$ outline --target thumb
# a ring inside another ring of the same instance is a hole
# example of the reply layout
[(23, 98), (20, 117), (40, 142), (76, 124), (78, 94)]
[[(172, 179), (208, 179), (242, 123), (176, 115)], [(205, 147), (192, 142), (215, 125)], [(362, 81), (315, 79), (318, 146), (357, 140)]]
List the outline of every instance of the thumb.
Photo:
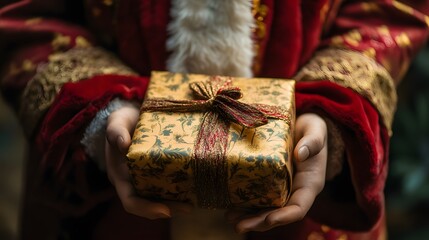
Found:
[(121, 153), (126, 153), (127, 150), (131, 143), (130, 131), (125, 127), (123, 126), (112, 125), (112, 124), (107, 127), (106, 132), (106, 137), (109, 144), (118, 148)]
[(133, 118), (127, 117), (120, 109), (116, 112), (112, 113), (109, 117), (107, 126), (106, 131), (106, 136), (107, 140), (112, 146), (116, 146), (122, 153), (127, 153), (128, 149), (131, 144), (131, 134), (135, 127), (136, 121), (138, 121)]
[(296, 139), (298, 141), (294, 150), (294, 154), (295, 158), (299, 161), (304, 161), (320, 153), (326, 144), (327, 138), (327, 129), (325, 121), (322, 118), (315, 114), (304, 114), (297, 118), (296, 127)]

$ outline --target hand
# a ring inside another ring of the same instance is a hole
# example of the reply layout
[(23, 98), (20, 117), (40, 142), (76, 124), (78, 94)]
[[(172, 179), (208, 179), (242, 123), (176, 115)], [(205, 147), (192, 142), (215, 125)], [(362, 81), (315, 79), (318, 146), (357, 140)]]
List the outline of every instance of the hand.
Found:
[(233, 210), (227, 212), (226, 217), (229, 221), (236, 223), (236, 232), (243, 233), (250, 231), (266, 231), (275, 227), (292, 223), (303, 219), (313, 204), (316, 197), (322, 190), (324, 186), (327, 161), (327, 129), (325, 121), (317, 115), (313, 114), (303, 114), (297, 118), (295, 133), (295, 142), (297, 142), (294, 151), (294, 156), (295, 170), (293, 181), (292, 195), (285, 207), (260, 212), (251, 214), (243, 211)]
[(136, 193), (133, 186), (130, 182), (126, 154), (131, 143), (131, 136), (137, 123), (139, 115), (139, 109), (131, 104), (115, 111), (110, 115), (107, 122), (105, 151), (106, 161), (106, 168), (109, 179), (115, 188), (119, 198), (125, 210), (129, 213), (150, 219), (169, 218), (175, 213), (190, 212), (190, 205), (172, 202), (165, 203), (157, 202), (153, 202), (140, 197)]

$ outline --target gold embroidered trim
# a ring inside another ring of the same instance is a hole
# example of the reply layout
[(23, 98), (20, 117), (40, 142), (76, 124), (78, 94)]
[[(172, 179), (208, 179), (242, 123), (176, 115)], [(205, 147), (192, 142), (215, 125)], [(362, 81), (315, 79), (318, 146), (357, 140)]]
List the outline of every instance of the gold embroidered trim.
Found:
[(390, 135), (392, 134), (391, 129), (394, 113), (396, 109), (397, 97), (394, 81), (386, 69), (370, 58), (361, 53), (342, 49), (331, 48), (319, 51), (307, 65), (303, 67), (296, 76), (297, 80), (307, 81), (324, 80), (328, 80), (336, 83), (342, 86), (350, 88), (367, 98), (376, 108), (381, 116), (382, 120)]
[(114, 56), (104, 50), (97, 48), (75, 48), (68, 51), (51, 55), (47, 63), (39, 66), (37, 72), (27, 85), (22, 95), (19, 115), (23, 125), (25, 133), (30, 137), (38, 122), (50, 106), (63, 85), (68, 82), (75, 82), (98, 75), (111, 74), (136, 75), (133, 71), (122, 63)]

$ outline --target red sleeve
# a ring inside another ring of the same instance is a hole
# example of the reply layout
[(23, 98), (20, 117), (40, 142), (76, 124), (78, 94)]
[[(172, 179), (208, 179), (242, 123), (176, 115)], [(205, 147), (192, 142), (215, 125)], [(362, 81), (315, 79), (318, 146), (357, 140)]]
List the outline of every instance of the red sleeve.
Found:
[[(38, 180), (36, 188), (43, 186), (44, 192), (39, 194), (45, 195), (52, 203), (56, 209), (66, 214), (79, 215), (90, 209), (101, 200), (111, 197), (113, 195), (105, 193), (105, 184), (97, 180), (97, 169), (91, 168), (92, 162), (85, 153), (80, 141), (87, 126), (100, 109), (104, 108), (113, 98), (132, 99), (142, 100), (148, 83), (148, 78), (116, 75), (106, 75), (95, 77), (75, 83), (68, 83), (64, 85), (42, 122), (40, 131), (36, 136), (34, 150), (31, 157), (32, 161), (36, 161), (36, 169), (31, 170), (36, 173), (34, 179)], [(98, 179), (102, 179), (106, 182), (105, 176)]]
[[(383, 193), (387, 170), (389, 143), (389, 133), (382, 119), (388, 117), (380, 114), (380, 107), (373, 100), (381, 97), (376, 94), (388, 94), (381, 91), (375, 91), (370, 87), (374, 85), (365, 77), (349, 79), (353, 84), (343, 84), (343, 80), (332, 77), (331, 82), (323, 81), (307, 83), (297, 83), (297, 109), (299, 113), (310, 112), (316, 112), (333, 120), (339, 128), (346, 147), (346, 164), (341, 175), (331, 182), (327, 182), (325, 189), (319, 196), (310, 213), (313, 218), (324, 224), (342, 229), (361, 230), (369, 230), (384, 218), (384, 197)], [(328, 1), (329, 9), (326, 13), (326, 23), (324, 27), (325, 32), (321, 40), (320, 48), (338, 48), (351, 50), (363, 54), (372, 59), (385, 68), (393, 79), (392, 85), (397, 85), (408, 68), (410, 62), (427, 41), (429, 30), (429, 1), (398, 1), (386, 0), (360, 1)], [(359, 86), (361, 91), (367, 94), (366, 98), (351, 89), (339, 85)], [(397, 104), (390, 98), (389, 106)], [(333, 66), (321, 66), (321, 68), (329, 69)], [(383, 88), (383, 83), (378, 85)]]
[[(47, 95), (46, 87), (55, 88), (50, 104), (40, 119), (29, 119), (39, 123), (29, 137), (30, 154), (28, 163), (26, 190), (25, 209), (34, 202), (43, 203), (66, 215), (82, 215), (101, 201), (112, 197), (112, 189), (106, 177), (87, 156), (80, 141), (87, 126), (98, 111), (106, 106), (110, 100), (116, 97), (127, 99), (142, 99), (149, 79), (129, 76), (109, 75), (97, 73), (99, 76), (86, 75), (70, 83), (72, 79), (65, 79), (57, 85), (51, 86), (42, 85), (40, 94)], [(87, 49), (98, 44), (90, 31), (83, 27), (85, 16), (83, 1), (71, 1), (30, 0), (26, 1), (11, 1), (7, 4), (0, 1), (0, 70), (1, 89), (7, 101), (17, 109), (33, 103), (20, 98), (37, 74), (46, 72), (42, 67), (48, 66), (53, 62), (52, 58), (61, 54), (67, 54), (78, 48)], [(65, 70), (75, 71), (78, 77), (82, 69), (74, 68), (76, 59), (71, 59)], [(104, 67), (110, 70), (109, 66), (109, 59)], [(67, 78), (72, 75), (62, 74)], [(51, 76), (55, 82), (56, 76)], [(98, 15), (103, 13), (93, 12)]]

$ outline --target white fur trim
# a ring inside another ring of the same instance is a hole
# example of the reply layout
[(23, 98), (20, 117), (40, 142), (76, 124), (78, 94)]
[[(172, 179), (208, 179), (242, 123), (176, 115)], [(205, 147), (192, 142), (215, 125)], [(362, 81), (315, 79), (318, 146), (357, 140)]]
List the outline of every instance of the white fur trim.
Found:
[(244, 77), (251, 77), (252, 73), (251, 69), (253, 56), (252, 28), (254, 24), (254, 20), (251, 11), (251, 0), (172, 0), (171, 16), (173, 20), (168, 24), (168, 29), (170, 36), (167, 41), (167, 49), (172, 52), (167, 62), (167, 70), (174, 72), (184, 72), (217, 75), (224, 75)]
[(128, 101), (116, 98), (109, 103), (107, 107), (101, 110), (97, 113), (95, 117), (86, 129), (83, 137), (81, 143), (85, 146), (85, 150), (88, 155), (96, 161), (100, 169), (105, 170), (105, 137), (106, 132), (107, 120), (111, 113), (124, 106), (132, 104)]

